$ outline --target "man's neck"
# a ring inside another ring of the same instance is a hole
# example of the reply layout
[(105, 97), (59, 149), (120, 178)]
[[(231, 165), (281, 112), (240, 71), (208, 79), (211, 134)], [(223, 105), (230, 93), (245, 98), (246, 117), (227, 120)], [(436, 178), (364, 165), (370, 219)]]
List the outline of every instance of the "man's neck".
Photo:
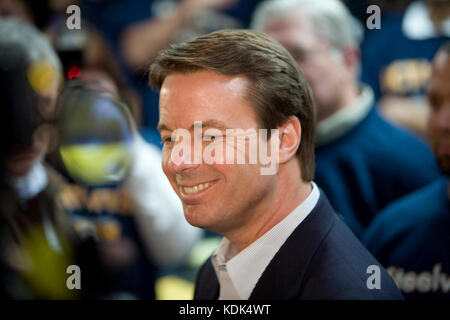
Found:
[(319, 108), (323, 110), (328, 110), (328, 113), (318, 114), (317, 122), (319, 122), (329, 117), (339, 111), (349, 106), (351, 106), (360, 95), (360, 91), (357, 83), (352, 84), (345, 86), (341, 92), (340, 96), (336, 104), (336, 101), (334, 101), (332, 106)]
[(285, 218), (308, 197), (311, 192), (312, 187), (310, 182), (306, 182), (301, 179), (299, 174), (293, 174), (293, 165), (298, 166), (297, 161), (293, 161), (285, 166), (280, 166), (278, 182), (274, 191), (249, 212), (247, 213), (250, 218), (244, 226), (237, 230), (233, 230), (223, 235), (228, 239), (239, 252), (243, 250), (258, 239)]

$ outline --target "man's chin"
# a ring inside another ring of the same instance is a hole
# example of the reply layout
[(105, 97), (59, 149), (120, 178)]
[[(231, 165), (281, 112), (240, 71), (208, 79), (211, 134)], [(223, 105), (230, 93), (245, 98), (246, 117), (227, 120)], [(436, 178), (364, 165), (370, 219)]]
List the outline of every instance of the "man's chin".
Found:
[(200, 208), (194, 208), (197, 206), (193, 206), (189, 205), (189, 206), (185, 205), (184, 208), (184, 216), (188, 223), (195, 227), (203, 228), (206, 223), (205, 222), (205, 213), (203, 213), (199, 210), (198, 209)]
[(190, 211), (185, 208), (184, 215), (187, 222), (191, 225), (198, 228), (213, 232), (217, 232), (216, 230), (217, 226), (215, 222), (211, 220), (209, 214), (204, 212), (196, 211)]

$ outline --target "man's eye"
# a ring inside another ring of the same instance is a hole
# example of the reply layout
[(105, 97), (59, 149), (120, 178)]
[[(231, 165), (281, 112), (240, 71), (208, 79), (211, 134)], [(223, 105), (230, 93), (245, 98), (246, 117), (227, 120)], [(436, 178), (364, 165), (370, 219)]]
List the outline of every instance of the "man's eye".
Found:
[(203, 135), (202, 137), (203, 141), (213, 141), (222, 137), (221, 135)]
[(162, 137), (161, 139), (163, 144), (164, 143), (168, 143), (173, 141), (171, 136), (166, 136), (168, 137)]

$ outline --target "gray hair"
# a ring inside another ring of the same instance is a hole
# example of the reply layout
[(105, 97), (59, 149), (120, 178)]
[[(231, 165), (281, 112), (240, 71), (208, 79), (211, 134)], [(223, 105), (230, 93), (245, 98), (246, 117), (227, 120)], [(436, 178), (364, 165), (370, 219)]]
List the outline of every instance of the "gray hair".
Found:
[(289, 12), (295, 11), (300, 14), (304, 14), (311, 22), (317, 35), (334, 47), (340, 51), (346, 46), (358, 46), (362, 40), (362, 28), (360, 23), (351, 14), (342, 2), (338, 0), (268, 0), (260, 4), (253, 15), (252, 28), (259, 31), (263, 31), (264, 26), (271, 17)]
[(5, 54), (1, 51), (10, 48), (20, 48), (20, 51), (24, 53), (27, 60), (30, 64), (37, 61), (45, 61), (55, 68), (61, 80), (62, 72), (62, 68), (60, 60), (47, 39), (38, 29), (33, 26), (13, 18), (0, 18), (0, 55)]

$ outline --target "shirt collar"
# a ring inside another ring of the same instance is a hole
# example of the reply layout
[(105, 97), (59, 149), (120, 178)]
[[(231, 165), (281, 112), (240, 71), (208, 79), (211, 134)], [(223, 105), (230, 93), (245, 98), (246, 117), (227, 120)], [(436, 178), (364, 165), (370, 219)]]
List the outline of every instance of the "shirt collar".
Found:
[(409, 5), (405, 13), (402, 23), (402, 28), (403, 32), (407, 38), (414, 40), (424, 40), (437, 37), (440, 35), (450, 36), (450, 18), (448, 18), (441, 23), (441, 28), (440, 32), (437, 32), (430, 18), (428, 8), (422, 1), (417, 1)]
[(342, 136), (355, 126), (358, 123), (369, 113), (374, 101), (374, 95), (372, 89), (368, 86), (362, 84), (361, 92), (357, 99), (351, 104), (336, 112), (329, 117), (319, 122), (316, 127), (315, 138), (315, 144), (319, 146), (334, 140)]
[(250, 296), (256, 284), (266, 268), (284, 243), (301, 222), (306, 218), (316, 205), (320, 195), (319, 189), (315, 183), (311, 181), (312, 190), (308, 197), (286, 217), (271, 229), (245, 249), (239, 253), (227, 238), (223, 238), (221, 242), (212, 257), (212, 263), (217, 275), (219, 272), (218, 268), (225, 265), (229, 276), (240, 299), (248, 299)]

